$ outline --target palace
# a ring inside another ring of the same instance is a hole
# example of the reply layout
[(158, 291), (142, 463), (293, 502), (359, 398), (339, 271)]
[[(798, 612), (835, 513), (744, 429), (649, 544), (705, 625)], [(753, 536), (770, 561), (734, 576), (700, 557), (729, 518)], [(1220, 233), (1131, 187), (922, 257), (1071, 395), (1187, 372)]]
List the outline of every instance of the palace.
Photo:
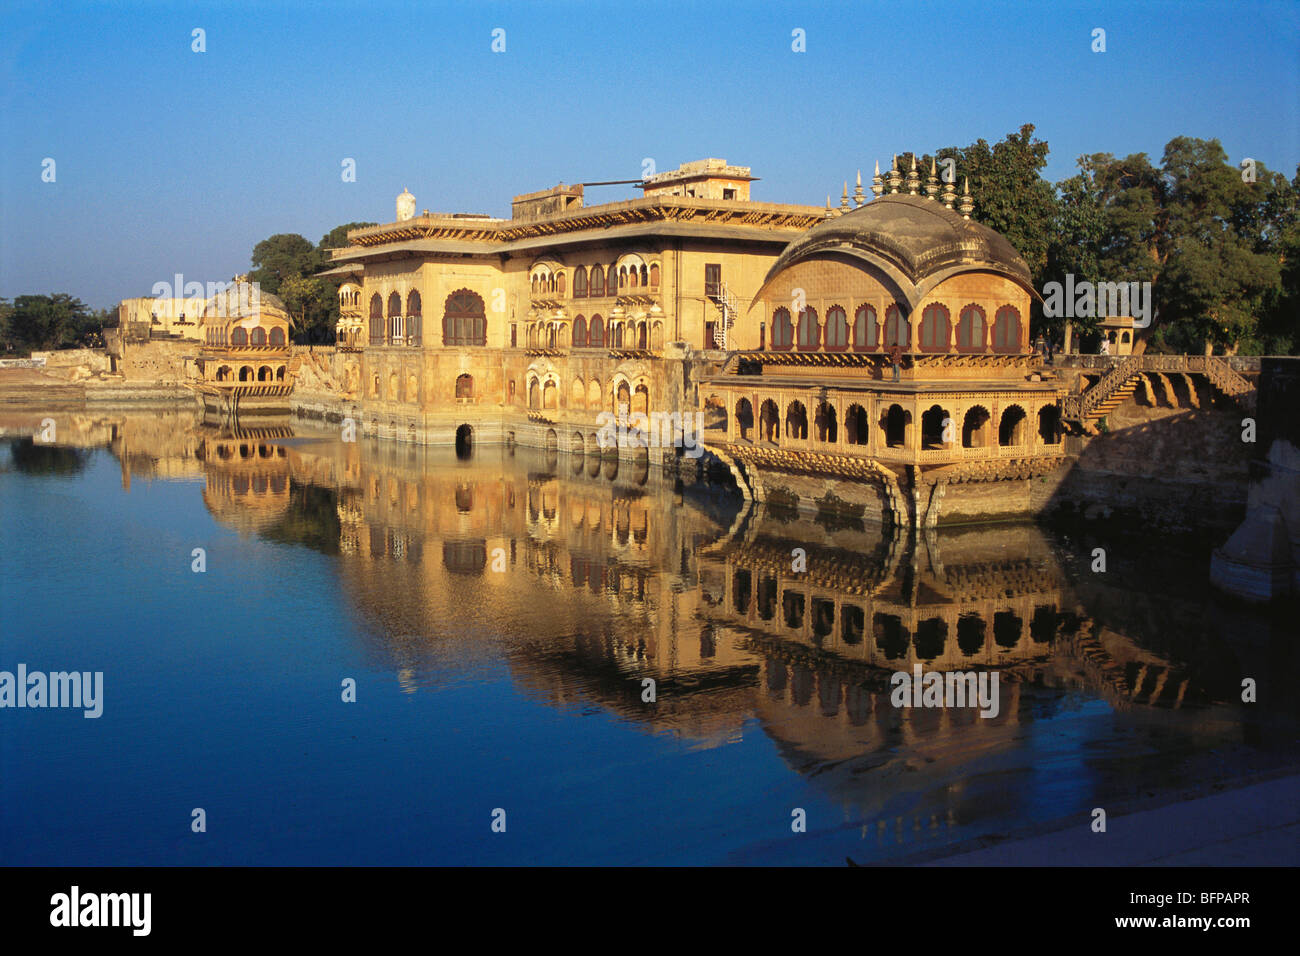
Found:
[[(877, 167), (868, 200), (859, 175), (851, 206), (846, 182), (839, 209), (752, 201), (750, 168), (708, 158), (639, 180), (640, 198), (586, 206), (585, 183), (515, 196), (510, 220), (474, 214), (415, 214), (415, 196), (403, 190), (393, 223), (354, 230), (322, 275), (341, 280), (337, 349), (306, 355), (293, 384), (293, 412), (303, 418), (352, 419), (366, 435), (424, 444), (517, 444), (601, 456), (601, 413), (681, 423), (703, 413), (704, 466), (733, 477), (745, 497), (809, 511), (831, 510), (912, 527), (1033, 514), (1045, 507), (1067, 469), (1065, 423), (1095, 431), (1094, 421), (1127, 395), (1141, 369), (1133, 363), (1106, 376), (1057, 378), (1030, 346), (1029, 319), (1036, 294), (1027, 265), (1005, 237), (969, 219), (975, 203), (967, 185), (939, 181), (933, 161), (924, 177), (913, 160), (905, 173), (897, 159), (883, 176)], [(685, 442), (663, 440), (651, 451), (633, 440), (616, 453), (673, 467)]]

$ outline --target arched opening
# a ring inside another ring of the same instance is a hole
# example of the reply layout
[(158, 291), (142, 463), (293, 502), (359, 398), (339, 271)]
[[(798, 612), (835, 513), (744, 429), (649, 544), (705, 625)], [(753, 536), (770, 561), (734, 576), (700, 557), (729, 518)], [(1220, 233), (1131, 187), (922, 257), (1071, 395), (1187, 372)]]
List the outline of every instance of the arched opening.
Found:
[(591, 317), (588, 334), (588, 342), (590, 347), (597, 348), (601, 348), (605, 347), (605, 328), (602, 318), (598, 313)]
[(613, 410), (616, 414), (630, 414), (631, 410), (631, 390), (627, 382), (619, 382), (615, 395), (615, 406)]
[(260, 326), (252, 329), (250, 336), (250, 345), (255, 346), (265, 346), (267, 343), (266, 330)]
[(717, 395), (709, 395), (705, 400), (702, 410), (703, 429), (717, 431), (726, 431), (728, 426), (728, 416), (725, 401)]
[(816, 310), (810, 307), (805, 307), (799, 314), (797, 333), (797, 345), (799, 351), (810, 351), (817, 350), (820, 345), (820, 332)]
[(829, 308), (826, 319), (824, 337), (824, 343), (826, 351), (845, 351), (848, 347), (848, 328), (846, 312), (842, 307), (837, 305)]
[(900, 405), (894, 404), (888, 408), (883, 418), (883, 429), (886, 447), (904, 447), (906, 440), (906, 436), (908, 415)]
[(818, 441), (832, 443), (837, 442), (837, 420), (835, 408), (828, 403), (822, 402), (817, 407), (814, 420), (816, 437)]
[(649, 415), (649, 395), (647, 386), (644, 384), (638, 384), (633, 395), (633, 413), (639, 413), (645, 415)]
[(874, 307), (865, 304), (859, 306), (855, 312), (853, 332), (853, 345), (854, 351), (875, 351), (879, 346), (879, 329), (877, 317)]
[(959, 351), (969, 353), (977, 353), (985, 351), (986, 337), (986, 323), (984, 311), (981, 307), (972, 304), (966, 306), (961, 313), (958, 325), (958, 337), (957, 346)]
[(449, 295), (445, 302), (443, 322), (443, 344), (449, 346), (482, 346), (486, 344), (486, 317), (484, 303), (481, 297), (467, 289), (461, 289)]
[(778, 407), (772, 399), (764, 400), (760, 408), (759, 424), (760, 436), (762, 440), (774, 443), (779, 443), (780, 429)]
[(995, 316), (993, 343), (993, 350), (998, 353), (1011, 354), (1018, 353), (1020, 349), (1020, 320), (1018, 311), (1010, 305), (1000, 307)]
[(257, 379), (260, 382), (273, 381), (273, 374), (271, 368), (268, 366), (262, 366), (258, 368)]
[(548, 380), (543, 387), (543, 409), (548, 410), (553, 410), (558, 408), (558, 389), (554, 380)]
[(540, 397), (539, 390), (539, 382), (535, 379), (530, 379), (528, 385), (528, 394), (527, 392), (528, 406), (531, 410), (539, 407), (539, 401)]
[(569, 406), (576, 409), (585, 407), (586, 401), (586, 390), (583, 381), (579, 378), (575, 378), (571, 385), (571, 390)]
[(247, 330), (241, 327), (236, 327), (231, 330), (230, 339), (231, 346), (236, 347), (243, 347), (248, 345), (248, 335)]
[(605, 294), (605, 277), (603, 269), (600, 265), (592, 265), (590, 272), (590, 279), (589, 288), (591, 297), (603, 297)]
[(889, 349), (896, 345), (904, 349), (910, 347), (910, 329), (898, 304), (892, 304), (886, 309), (884, 346)]
[(793, 328), (789, 310), (782, 307), (776, 310), (773, 316), (772, 331), (772, 349), (777, 350), (789, 350), (793, 343)]
[(949, 412), (936, 404), (922, 414), (921, 422), (922, 436), (922, 449), (940, 449), (946, 447), (945, 433), (951, 426), (951, 418)]
[(277, 326), (271, 329), (268, 337), (268, 341), (271, 346), (284, 346), (286, 341), (285, 332), (283, 328)]
[(252, 381), (254, 377), (254, 369), (250, 366), (241, 366), (239, 373), (239, 381), (244, 382)]
[(473, 437), (472, 427), (468, 424), (461, 424), (457, 429), (455, 435), (455, 448), (457, 457), (462, 460), (470, 457), (472, 451)]
[(216, 378), (217, 381), (228, 381), (232, 379), (233, 375), (231, 367), (227, 366), (222, 366), (217, 369)]
[(919, 334), (921, 352), (944, 352), (948, 350), (951, 332), (949, 312), (942, 304), (932, 303), (923, 310)]
[(1044, 444), (1056, 444), (1060, 442), (1061, 430), (1061, 424), (1060, 409), (1055, 405), (1046, 405), (1039, 410), (1038, 417), (1038, 434)]
[(990, 443), (991, 416), (987, 409), (981, 406), (974, 406), (965, 413), (962, 432), (962, 446), (966, 448), (981, 448), (988, 447)]
[(407, 296), (406, 337), (407, 345), (418, 346), (422, 345), (422, 301), (418, 290), (412, 290)]
[(283, 365), (276, 368), (275, 377), (277, 381), (284, 381), (286, 376), (286, 369)]
[(573, 298), (583, 298), (587, 296), (588, 292), (587, 273), (585, 267), (581, 266), (577, 266), (574, 271), (573, 288)]
[(1027, 425), (1027, 417), (1025, 412), (1019, 405), (1011, 405), (1002, 414), (999, 427), (999, 445), (1004, 446), (1018, 446), (1025, 444)]
[(474, 388), (473, 377), (468, 374), (462, 374), (457, 377), (455, 384), (455, 397), (458, 399), (468, 399), (473, 397), (474, 393)]
[(601, 409), (603, 406), (603, 390), (600, 382), (596, 379), (592, 379), (588, 384), (587, 389), (587, 407), (593, 409)]
[(743, 397), (736, 405), (735, 410), (736, 425), (739, 439), (745, 441), (752, 441), (753, 437), (752, 432), (754, 421), (751, 401)]
[(395, 291), (389, 295), (387, 305), (388, 329), (388, 343), (399, 345), (404, 342), (404, 333), (401, 295)]
[(787, 438), (799, 440), (806, 440), (808, 435), (808, 419), (806, 409), (800, 401), (796, 400), (788, 404), (785, 423), (785, 434)]
[(867, 414), (864, 408), (857, 404), (853, 404), (847, 410), (845, 419), (846, 439), (848, 444), (864, 446), (868, 444), (868, 423)]
[(986, 638), (986, 623), (982, 617), (974, 613), (967, 613), (960, 616), (957, 623), (957, 638), (958, 648), (964, 656), (972, 656), (978, 653), (984, 646)]
[(382, 345), (384, 340), (383, 302), (380, 294), (375, 293), (370, 300), (370, 308), (369, 331), (370, 345)]
[(578, 348), (587, 347), (588, 342), (587, 337), (587, 326), (585, 317), (580, 315), (575, 318), (573, 325), (572, 340), (572, 346)]

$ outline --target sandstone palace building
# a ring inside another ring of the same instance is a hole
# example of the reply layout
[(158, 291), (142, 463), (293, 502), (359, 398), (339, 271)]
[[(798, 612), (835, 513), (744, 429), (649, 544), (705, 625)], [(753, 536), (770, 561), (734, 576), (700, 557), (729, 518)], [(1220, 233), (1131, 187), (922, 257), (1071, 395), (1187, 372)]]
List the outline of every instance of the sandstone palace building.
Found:
[(1004, 237), (970, 220), (974, 199), (926, 169), (876, 171), (868, 200), (859, 179), (851, 204), (847, 184), (838, 209), (753, 201), (750, 169), (710, 158), (645, 178), (638, 199), (587, 206), (582, 184), (516, 196), (510, 220), (463, 214), (415, 213), (415, 198), (406, 190), (398, 197), (396, 222), (352, 231), (324, 275), (338, 278), (341, 312), (335, 353), (305, 361), (293, 394), (298, 415), (353, 418), (362, 434), (428, 444), (515, 443), (556, 449), (557, 454), (643, 456), (658, 464), (682, 454), (664, 432), (640, 448), (634, 438), (622, 448), (602, 448), (599, 422), (606, 411), (636, 421), (675, 415), (676, 439), (699, 412), (710, 463), (733, 473), (743, 493), (776, 504), (835, 509), (917, 526), (968, 516), (1033, 512), (1037, 483), (1063, 463), (1060, 403), (1065, 389), (1044, 372), (1029, 345), (1029, 315), (1034, 296), (1028, 268)]

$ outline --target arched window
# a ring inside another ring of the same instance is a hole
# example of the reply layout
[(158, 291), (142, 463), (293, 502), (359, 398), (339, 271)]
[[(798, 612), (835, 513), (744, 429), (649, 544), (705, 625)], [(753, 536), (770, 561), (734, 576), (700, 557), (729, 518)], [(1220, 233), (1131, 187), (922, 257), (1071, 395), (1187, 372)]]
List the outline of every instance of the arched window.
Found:
[(786, 308), (782, 307), (776, 310), (773, 316), (772, 337), (772, 347), (776, 350), (789, 350), (793, 343), (793, 329), (789, 312)]
[(267, 344), (266, 339), (266, 330), (260, 326), (252, 329), (250, 337), (250, 345), (255, 346), (264, 346)]
[(482, 346), (486, 344), (486, 318), (484, 304), (482, 298), (470, 290), (462, 289), (450, 294), (445, 302), (443, 324), (443, 344), (447, 346)]
[(972, 304), (966, 306), (961, 313), (958, 326), (958, 350), (964, 352), (983, 352), (986, 344), (986, 322), (984, 310), (977, 305)]
[(845, 351), (848, 346), (848, 330), (846, 314), (844, 309), (837, 305), (828, 311), (826, 320), (824, 338), (825, 348), (829, 351)]
[(936, 302), (924, 308), (919, 333), (921, 351), (929, 352), (947, 352), (951, 331), (949, 313), (946, 307)]
[(799, 313), (797, 333), (797, 345), (799, 350), (804, 351), (818, 350), (820, 343), (820, 339), (817, 312), (810, 306), (805, 308)]
[(658, 263), (650, 265), (649, 276), (649, 283), (651, 290), (657, 290), (660, 283), (660, 267)]
[(283, 328), (277, 326), (272, 328), (269, 334), (269, 344), (273, 346), (283, 346), (285, 343), (285, 333)]
[(402, 302), (400, 294), (393, 291), (388, 298), (388, 344), (402, 344), (404, 333), (402, 318)]
[(605, 347), (605, 329), (603, 321), (599, 314), (595, 314), (591, 318), (589, 325), (588, 340), (590, 347), (597, 348), (601, 348)]
[(231, 345), (235, 347), (242, 347), (248, 345), (248, 335), (246, 330), (241, 327), (235, 327), (231, 332), (230, 339)]
[(370, 345), (382, 345), (384, 340), (383, 304), (381, 296), (377, 293), (372, 296), (370, 303)]
[(742, 441), (752, 441), (752, 432), (754, 421), (752, 405), (748, 399), (743, 398), (736, 404), (735, 417), (738, 436)]
[(455, 387), (455, 397), (458, 399), (465, 399), (472, 398), (474, 394), (473, 377), (468, 374), (462, 374), (456, 378)]
[(581, 266), (577, 266), (574, 271), (573, 290), (573, 294), (575, 298), (582, 298), (586, 297), (588, 293), (587, 274), (585, 267)]
[(791, 402), (787, 408), (785, 423), (785, 437), (794, 439), (806, 440), (808, 435), (808, 420), (806, 410), (802, 402), (796, 400)]
[(555, 282), (556, 292), (563, 297), (566, 291), (566, 275), (563, 273), (559, 273), (555, 278)]
[(910, 330), (908, 324), (903, 317), (900, 308), (896, 303), (887, 307), (885, 322), (885, 339), (884, 344), (887, 349), (897, 345), (905, 349), (910, 346)]
[(418, 290), (412, 290), (407, 296), (406, 340), (409, 345), (418, 346), (422, 344), (422, 301)]
[(879, 347), (879, 331), (877, 315), (874, 307), (865, 304), (860, 306), (856, 309), (853, 330), (853, 345), (854, 351), (865, 351), (874, 350)]
[(995, 318), (993, 342), (994, 351), (1000, 353), (1017, 353), (1020, 349), (1020, 320), (1018, 311), (1009, 304), (998, 309)]
[(999, 446), (1018, 446), (1026, 444), (1027, 432), (1027, 416), (1023, 408), (1014, 404), (1007, 407), (1003, 412), (999, 426)]
[(646, 265), (642, 264), (640, 268), (640, 286), (645, 288), (648, 284), (648, 270)]
[(587, 330), (585, 317), (580, 315), (575, 318), (573, 325), (572, 338), (572, 347), (587, 347)]
[(603, 268), (599, 265), (593, 265), (591, 269), (590, 278), (590, 295), (593, 297), (603, 297), (605, 294), (605, 278)]

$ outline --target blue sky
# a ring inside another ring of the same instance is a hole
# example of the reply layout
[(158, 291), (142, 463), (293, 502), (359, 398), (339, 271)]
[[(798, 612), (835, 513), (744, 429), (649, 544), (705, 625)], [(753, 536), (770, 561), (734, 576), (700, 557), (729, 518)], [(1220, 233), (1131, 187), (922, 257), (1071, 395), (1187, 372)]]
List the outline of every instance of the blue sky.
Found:
[[(65, 290), (100, 308), (179, 274), (207, 283), (247, 269), (253, 244), (276, 232), (299, 232), (314, 242), (336, 224), (357, 220), (392, 221), (394, 196), (408, 186), (421, 209), (509, 215), (511, 196), (565, 182), (638, 178), (647, 156), (662, 170), (709, 155), (754, 168), (754, 199), (821, 204), (851, 176), (895, 152), (999, 140), (1029, 122), (1052, 149), (1047, 175), (1054, 181), (1072, 174), (1080, 154), (1146, 152), (1156, 159), (1174, 135), (1220, 138), (1234, 162), (1248, 156), (1292, 176), (1300, 159), (1300, 4), (1292, 2), (1010, 3), (581, 3), (510, 3), (6, 4), (0, 14), (0, 296)], [(631, 187), (588, 189), (589, 203), (630, 197)], [(191, 52), (191, 30), (206, 30), (206, 53)], [(356, 183), (341, 181), (342, 159), (356, 159)], [(1106, 29), (1106, 53), (1092, 53), (1092, 30)], [(505, 28), (506, 52), (493, 54), (491, 32)], [(56, 161), (56, 182), (40, 180), (45, 157)], [(806, 53), (790, 49), (795, 28), (806, 31)]]

